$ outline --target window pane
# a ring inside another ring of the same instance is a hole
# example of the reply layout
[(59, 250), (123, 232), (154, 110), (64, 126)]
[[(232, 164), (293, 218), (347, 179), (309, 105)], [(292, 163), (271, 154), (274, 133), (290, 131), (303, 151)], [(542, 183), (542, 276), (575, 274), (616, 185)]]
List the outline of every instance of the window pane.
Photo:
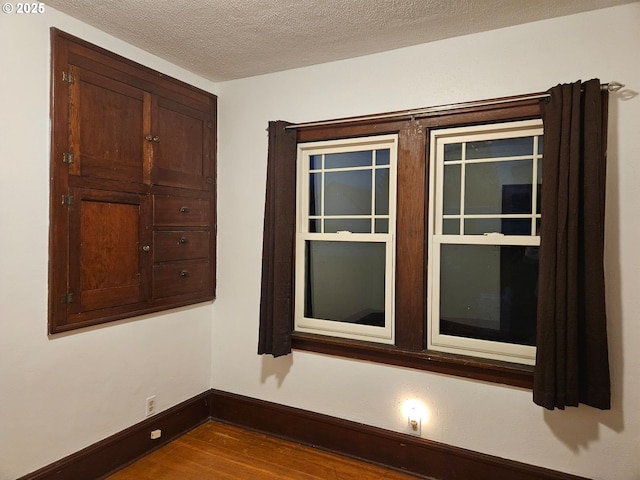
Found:
[(538, 185), (537, 196), (537, 202), (536, 213), (540, 214), (541, 212), (541, 194), (542, 172), (542, 159), (539, 159), (537, 163), (537, 181)]
[(312, 170), (321, 169), (322, 167), (322, 155), (312, 155), (309, 157), (310, 161), (310, 169)]
[(342, 322), (379, 326), (384, 326), (385, 308), (385, 244), (365, 242), (342, 242), (306, 241), (305, 317)]
[(354, 233), (371, 233), (372, 226), (370, 219), (325, 219), (325, 233), (335, 233), (338, 231), (348, 231)]
[(482, 235), (486, 233), (492, 233), (497, 232), (506, 235), (531, 235), (531, 219), (495, 218), (474, 218), (472, 219), (465, 219), (464, 233), (468, 235)]
[(376, 150), (376, 165), (389, 165), (390, 163), (390, 149), (384, 149), (380, 150)]
[(321, 220), (317, 219), (312, 219), (310, 220), (309, 221), (309, 232), (312, 233), (321, 233)]
[(508, 214), (531, 213), (532, 207), (531, 184), (511, 184), (511, 185), (502, 185), (502, 213)]
[(443, 214), (448, 215), (460, 214), (460, 202), (461, 180), (461, 165), (446, 165), (444, 169)]
[(388, 233), (389, 231), (389, 220), (387, 219), (376, 219), (375, 222), (375, 233)]
[(389, 215), (389, 168), (375, 169), (375, 189), (376, 187), (375, 196), (375, 213), (378, 215)]
[(460, 235), (460, 219), (443, 219), (442, 229), (442, 233), (446, 235)]
[(496, 218), (485, 218), (477, 219), (465, 219), (464, 224), (464, 234), (469, 235), (482, 235), (485, 233), (490, 233), (497, 232), (502, 233), (502, 219)]
[(532, 155), (533, 153), (533, 137), (524, 137), (520, 138), (491, 140), (476, 142), (468, 142), (466, 145), (466, 160), (474, 159)]
[(309, 216), (321, 215), (321, 203), (322, 173), (312, 173), (310, 174), (309, 195)]
[(535, 345), (537, 297), (538, 247), (473, 245), (441, 245), (440, 301), (440, 334), (526, 345)]
[(462, 158), (462, 144), (458, 143), (454, 144), (444, 144), (444, 162), (448, 161), (461, 160)]
[(370, 215), (372, 207), (372, 199), (371, 170), (359, 170), (355, 171), (325, 172), (325, 215)]
[(531, 193), (531, 187), (533, 176), (533, 163), (530, 159), (521, 161), (510, 161), (470, 164), (466, 165), (465, 184), (465, 214), (531, 213), (532, 206)]
[(330, 154), (325, 155), (325, 168), (329, 169), (351, 167), (368, 166), (372, 166), (372, 151), (363, 151), (359, 152), (353, 152)]

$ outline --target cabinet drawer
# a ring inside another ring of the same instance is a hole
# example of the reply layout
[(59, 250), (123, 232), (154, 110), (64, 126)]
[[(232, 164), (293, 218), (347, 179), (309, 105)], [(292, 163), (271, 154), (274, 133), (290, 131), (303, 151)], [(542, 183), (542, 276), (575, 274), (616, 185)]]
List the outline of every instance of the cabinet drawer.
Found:
[(207, 199), (190, 197), (164, 196), (154, 195), (154, 225), (159, 226), (210, 226), (210, 211), (211, 207), (210, 203)]
[(154, 265), (153, 270), (153, 297), (158, 298), (191, 293), (207, 291), (211, 290), (213, 278), (213, 273), (211, 269), (211, 262), (207, 261), (203, 262), (180, 262), (158, 265)]
[(203, 259), (208, 259), (210, 252), (210, 236), (209, 232), (203, 231), (160, 231), (154, 233), (154, 262), (164, 262), (184, 260)]

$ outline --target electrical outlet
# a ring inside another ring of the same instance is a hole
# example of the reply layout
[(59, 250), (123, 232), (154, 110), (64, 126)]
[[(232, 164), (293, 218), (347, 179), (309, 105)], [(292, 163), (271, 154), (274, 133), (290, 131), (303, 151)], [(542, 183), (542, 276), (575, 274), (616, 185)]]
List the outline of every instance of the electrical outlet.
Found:
[(419, 409), (416, 407), (414, 407), (409, 410), (407, 419), (408, 433), (417, 436), (421, 436), (421, 430), (422, 416)]
[(156, 413), (156, 399), (155, 395), (151, 396), (146, 399), (146, 407), (145, 416), (150, 416)]
[(159, 439), (161, 436), (161, 430), (159, 429), (157, 429), (152, 431), (151, 430), (150, 437), (153, 440)]
[(410, 418), (408, 421), (408, 433), (412, 435), (419, 436), (421, 436), (421, 420), (418, 416), (417, 418)]

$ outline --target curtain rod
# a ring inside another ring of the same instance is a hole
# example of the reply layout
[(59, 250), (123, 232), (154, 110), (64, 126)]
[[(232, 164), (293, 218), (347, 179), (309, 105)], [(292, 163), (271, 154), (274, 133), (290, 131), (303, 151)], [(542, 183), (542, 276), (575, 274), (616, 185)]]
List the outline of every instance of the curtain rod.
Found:
[[(489, 106), (512, 103), (517, 101), (543, 99), (551, 96), (548, 92), (540, 92), (520, 96), (489, 100), (451, 104), (387, 113), (361, 116), (330, 120), (312, 122), (293, 124), (286, 126), (285, 129), (291, 129), (339, 124), (375, 120), (380, 120), (404, 117), (423, 117), (437, 114), (444, 111), (461, 109), (475, 107)], [(616, 81), (612, 81), (600, 85), (602, 91), (616, 92), (626, 86)]]

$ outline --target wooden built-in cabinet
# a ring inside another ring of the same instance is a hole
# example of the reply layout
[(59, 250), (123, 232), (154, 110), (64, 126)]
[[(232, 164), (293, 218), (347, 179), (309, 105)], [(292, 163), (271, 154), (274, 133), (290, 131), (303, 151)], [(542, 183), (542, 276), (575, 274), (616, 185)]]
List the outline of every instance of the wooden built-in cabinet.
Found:
[(173, 79), (52, 28), (52, 131), (50, 199), (49, 331), (53, 333), (214, 299), (215, 290), (216, 96)]

